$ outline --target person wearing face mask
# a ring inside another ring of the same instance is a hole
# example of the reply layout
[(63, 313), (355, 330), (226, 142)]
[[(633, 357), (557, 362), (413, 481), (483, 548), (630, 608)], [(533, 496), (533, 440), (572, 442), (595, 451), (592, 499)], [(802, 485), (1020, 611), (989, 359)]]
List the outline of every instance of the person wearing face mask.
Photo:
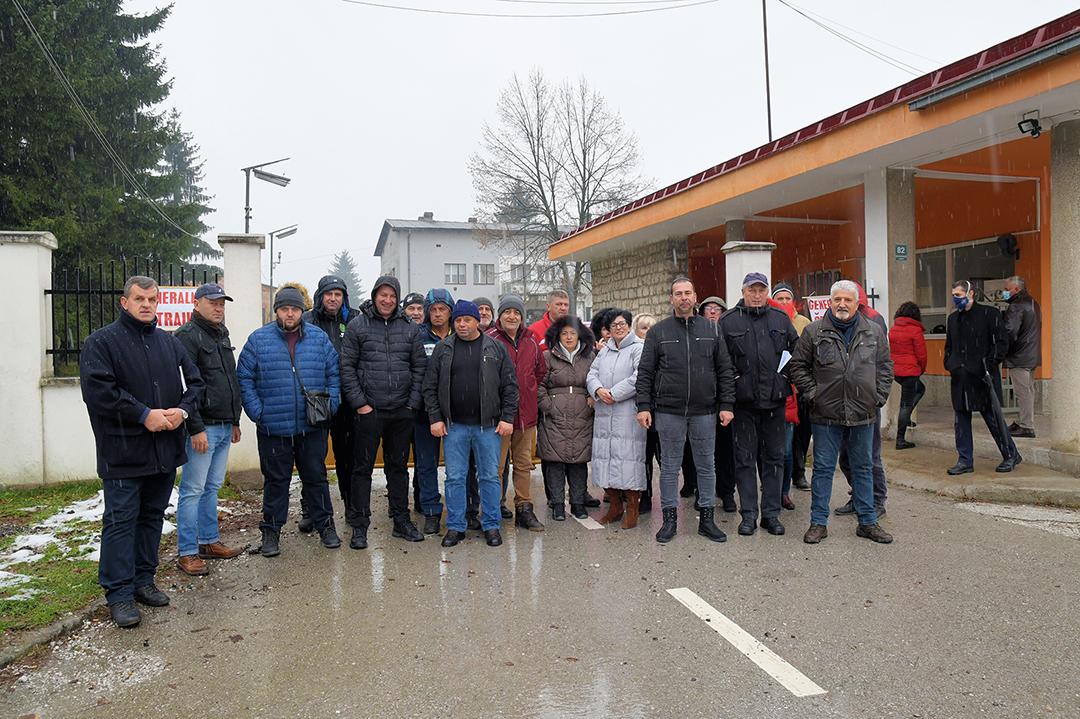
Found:
[(971, 420), (973, 411), (981, 414), (1002, 456), (1002, 461), (996, 468), (996, 472), (1007, 473), (1023, 461), (1010, 435), (991, 377), (991, 372), (997, 372), (998, 363), (1005, 353), (1009, 341), (1003, 316), (995, 307), (975, 302), (973, 285), (967, 279), (954, 282), (952, 295), (955, 310), (947, 317), (943, 367), (951, 374), (951, 393), (954, 412), (954, 430), (958, 462), (947, 470), (950, 476), (972, 472), (974, 468), (973, 443)]
[(893, 379), (893, 367), (885, 332), (859, 310), (859, 289), (853, 281), (841, 280), (833, 284), (830, 293), (831, 306), (823, 318), (811, 323), (799, 338), (790, 363), (790, 375), (798, 391), (810, 405), (814, 453), (812, 488), (811, 524), (803, 539), (807, 544), (816, 544), (826, 538), (833, 479), (842, 446), (847, 449), (851, 473), (853, 502), (858, 518), (857, 535), (879, 543), (891, 543), (893, 538), (879, 526), (873, 491), (873, 426), (878, 420), (879, 409), (886, 403)]
[(1003, 297), (1008, 303), (1004, 318), (1008, 339), (1008, 349), (1004, 357), (1003, 365), (1007, 368), (1019, 408), (1019, 419), (1008, 428), (1013, 437), (1035, 438), (1033, 377), (1035, 370), (1041, 363), (1041, 310), (1038, 303), (1027, 290), (1024, 279), (1015, 275), (1006, 280)]

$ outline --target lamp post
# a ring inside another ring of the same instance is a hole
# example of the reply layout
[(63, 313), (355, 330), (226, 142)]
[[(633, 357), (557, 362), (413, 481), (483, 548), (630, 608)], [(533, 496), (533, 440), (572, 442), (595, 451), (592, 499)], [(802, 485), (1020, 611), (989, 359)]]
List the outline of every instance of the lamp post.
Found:
[(762, 19), (763, 23), (764, 57), (765, 81), (768, 140), (771, 143), (773, 139), (772, 122), (771, 101), (771, 92), (769, 66), (768, 33), (767, 26), (767, 0), (762, 0)]
[(264, 171), (260, 169), (264, 167), (286, 161), (291, 158), (286, 157), (276, 160), (247, 167), (241, 169), (245, 174), (245, 234), (250, 232), (251, 207), (250, 204), (250, 181), (252, 174), (258, 179), (283, 187), (287, 186), (291, 180), (284, 176)]
[(273, 275), (275, 263), (274, 258), (274, 251), (273, 247), (275, 236), (279, 239), (290, 236), (296, 233), (298, 228), (298, 224), (294, 224), (268, 233), (270, 240), (269, 246), (270, 254), (270, 261), (269, 282), (271, 293), (274, 293)]

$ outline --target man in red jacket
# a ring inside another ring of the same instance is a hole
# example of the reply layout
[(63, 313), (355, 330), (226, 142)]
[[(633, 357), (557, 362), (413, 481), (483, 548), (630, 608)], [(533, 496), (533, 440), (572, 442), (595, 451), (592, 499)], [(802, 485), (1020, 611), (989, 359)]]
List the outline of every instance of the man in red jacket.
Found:
[(509, 452), (513, 463), (513, 480), (515, 492), (515, 519), (517, 526), (534, 531), (543, 531), (544, 527), (534, 514), (530, 488), (538, 410), (538, 387), (547, 370), (542, 351), (534, 336), (523, 325), (525, 310), (523, 301), (517, 295), (505, 295), (500, 299), (497, 320), (486, 333), (504, 344), (514, 365), (519, 393), (518, 411), (514, 419), (512, 436), (502, 437), (499, 467), (504, 466)]
[(570, 305), (568, 293), (560, 288), (550, 291), (545, 313), (541, 319), (529, 326), (529, 330), (533, 335), (542, 352), (546, 347), (546, 332), (554, 322), (568, 316)]

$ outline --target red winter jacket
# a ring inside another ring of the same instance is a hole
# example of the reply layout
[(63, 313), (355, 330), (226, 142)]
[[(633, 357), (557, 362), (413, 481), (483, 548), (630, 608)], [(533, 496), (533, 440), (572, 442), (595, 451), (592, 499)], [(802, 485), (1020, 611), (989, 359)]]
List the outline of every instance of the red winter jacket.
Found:
[(546, 336), (547, 330), (552, 326), (553, 321), (548, 312), (545, 312), (541, 319), (529, 326), (528, 329), (533, 335), (542, 351), (548, 349), (546, 343)]
[[(797, 392), (793, 384), (792, 387), (792, 393), (786, 398), (785, 407), (785, 419), (786, 423), (795, 424), (799, 424), (798, 411), (798, 406), (796, 396)], [(785, 312), (793, 322), (796, 312), (794, 304), (782, 305), (770, 297), (768, 300), (768, 304)]]
[(533, 334), (523, 325), (519, 328), (517, 344), (502, 328), (501, 322), (497, 321), (486, 333), (504, 344), (514, 365), (519, 393), (519, 407), (513, 423), (515, 431), (536, 426), (538, 415), (538, 386), (548, 372), (543, 354)]
[(894, 376), (899, 377), (918, 377), (925, 373), (927, 362), (927, 350), (924, 335), (924, 327), (920, 321), (907, 317), (897, 317), (889, 333), (890, 350), (894, 366)]

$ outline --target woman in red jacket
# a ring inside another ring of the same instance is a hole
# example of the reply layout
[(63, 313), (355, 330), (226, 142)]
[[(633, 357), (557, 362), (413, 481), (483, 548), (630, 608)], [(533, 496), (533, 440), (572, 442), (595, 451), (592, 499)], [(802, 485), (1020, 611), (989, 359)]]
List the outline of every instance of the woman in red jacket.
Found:
[(900, 450), (915, 447), (914, 443), (907, 441), (905, 435), (907, 428), (912, 425), (911, 416), (914, 409), (925, 393), (926, 389), (920, 378), (927, 366), (927, 350), (919, 307), (913, 302), (905, 302), (896, 310), (894, 323), (889, 333), (891, 355), (894, 365), (894, 379), (901, 387), (900, 407), (896, 437), (896, 448)]

